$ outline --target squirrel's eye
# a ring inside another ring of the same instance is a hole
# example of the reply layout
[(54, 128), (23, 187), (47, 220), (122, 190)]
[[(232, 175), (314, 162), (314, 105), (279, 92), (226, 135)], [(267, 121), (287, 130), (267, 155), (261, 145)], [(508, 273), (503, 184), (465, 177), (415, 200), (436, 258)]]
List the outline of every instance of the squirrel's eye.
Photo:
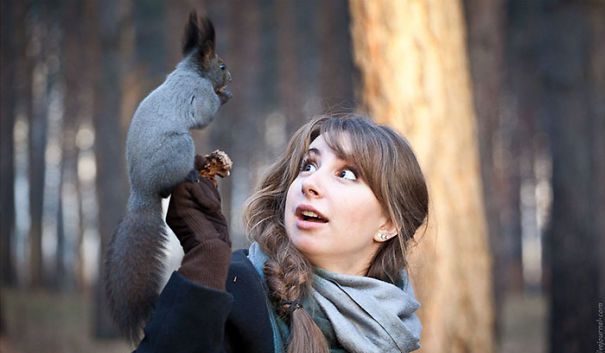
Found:
[(223, 65), (222, 62), (219, 67), (220, 67), (220, 69), (224, 71), (226, 67), (224, 63)]

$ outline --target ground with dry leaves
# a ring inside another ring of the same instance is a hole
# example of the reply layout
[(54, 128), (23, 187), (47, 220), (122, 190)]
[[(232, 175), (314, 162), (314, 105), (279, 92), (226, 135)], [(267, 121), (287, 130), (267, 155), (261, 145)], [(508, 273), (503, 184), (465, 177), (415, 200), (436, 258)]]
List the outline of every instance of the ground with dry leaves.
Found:
[[(0, 337), (0, 353), (107, 353), (131, 352), (133, 350), (122, 340), (96, 340), (92, 338), (91, 317), (92, 309), (90, 296), (74, 293), (68, 294), (50, 293), (46, 291), (30, 291), (26, 292), (2, 288), (2, 302), (7, 330), (6, 334)], [(535, 295), (527, 296), (508, 297), (504, 305), (504, 323), (502, 328), (503, 338), (497, 350), (498, 353), (545, 353), (546, 306), (543, 297)]]

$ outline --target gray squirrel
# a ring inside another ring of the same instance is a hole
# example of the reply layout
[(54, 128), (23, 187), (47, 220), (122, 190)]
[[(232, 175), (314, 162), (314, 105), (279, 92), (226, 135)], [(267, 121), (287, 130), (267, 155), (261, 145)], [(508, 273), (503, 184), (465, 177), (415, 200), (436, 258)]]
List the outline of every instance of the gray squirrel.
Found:
[(194, 168), (195, 146), (188, 130), (204, 128), (213, 120), (219, 108), (232, 97), (228, 85), (232, 78), (223, 61), (215, 52), (215, 32), (212, 22), (204, 16), (198, 23), (197, 13), (192, 12), (186, 25), (183, 47), (183, 58), (162, 84), (149, 94), (139, 105), (131, 121), (126, 140), (126, 151), (130, 188), (126, 214), (118, 226), (108, 246), (104, 272), (105, 285), (111, 313), (121, 332), (132, 342), (140, 341), (143, 328), (159, 295), (162, 279), (164, 251), (167, 240), (167, 226), (162, 216), (162, 198), (168, 197), (175, 186), (189, 177)]

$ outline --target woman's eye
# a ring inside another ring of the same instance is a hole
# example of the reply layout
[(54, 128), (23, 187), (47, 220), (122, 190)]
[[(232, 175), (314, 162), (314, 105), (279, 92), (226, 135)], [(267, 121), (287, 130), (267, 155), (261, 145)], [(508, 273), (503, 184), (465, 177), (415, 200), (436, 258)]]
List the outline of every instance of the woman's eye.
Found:
[(356, 180), (357, 178), (356, 174), (352, 171), (348, 169), (346, 169), (341, 171), (340, 170), (339, 177), (340, 177), (344, 179), (352, 180)]
[(303, 162), (302, 166), (301, 167), (301, 171), (304, 172), (312, 172), (316, 170), (317, 169), (315, 165), (313, 163), (309, 162)]

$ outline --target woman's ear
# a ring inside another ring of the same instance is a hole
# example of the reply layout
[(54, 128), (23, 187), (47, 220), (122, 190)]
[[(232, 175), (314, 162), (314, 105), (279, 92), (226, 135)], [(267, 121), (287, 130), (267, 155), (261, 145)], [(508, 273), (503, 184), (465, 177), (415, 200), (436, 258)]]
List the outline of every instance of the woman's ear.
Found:
[(384, 242), (392, 238), (397, 236), (397, 228), (393, 223), (393, 222), (389, 220), (383, 224), (374, 235), (373, 239), (377, 242)]

